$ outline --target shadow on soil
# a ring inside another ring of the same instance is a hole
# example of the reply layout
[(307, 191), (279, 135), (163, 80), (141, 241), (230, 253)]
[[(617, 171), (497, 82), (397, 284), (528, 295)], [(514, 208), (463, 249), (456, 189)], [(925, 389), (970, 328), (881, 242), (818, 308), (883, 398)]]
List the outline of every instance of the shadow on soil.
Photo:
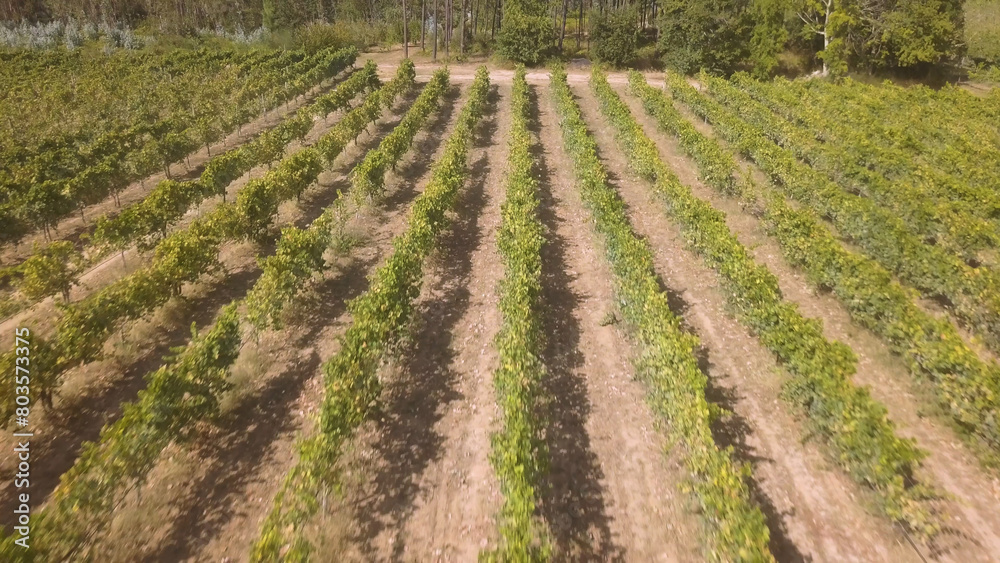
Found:
[[(376, 471), (365, 491), (365, 497), (356, 503), (353, 510), (360, 528), (356, 539), (365, 557), (371, 561), (379, 556), (375, 540), (387, 527), (398, 531), (412, 514), (415, 499), (420, 491), (413, 476), (420, 476), (441, 453), (442, 438), (434, 429), (447, 405), (461, 398), (455, 388), (457, 375), (450, 367), (454, 357), (452, 342), (457, 324), (469, 307), (470, 299), (468, 284), (472, 269), (472, 256), (484, 235), (479, 219), (488, 202), (485, 189), (491, 163), (485, 154), (471, 164), (468, 185), (459, 194), (455, 207), (457, 219), (443, 235), (435, 253), (438, 277), (435, 283), (436, 298), (420, 305), (414, 315), (416, 331), (403, 355), (398, 379), (388, 384), (387, 397), (377, 440), (373, 447), (384, 462)], [(489, 96), (484, 118), (478, 126), (473, 143), (476, 148), (489, 147), (496, 132), (497, 91), (495, 85)], [(403, 560), (404, 541), (395, 541), (391, 560)]]
[[(195, 557), (237, 514), (240, 504), (239, 492), (243, 491), (267, 461), (267, 454), (278, 439), (293, 429), (288, 414), (291, 404), (297, 399), (309, 378), (315, 375), (323, 360), (314, 352), (271, 381), (261, 390), (245, 400), (222, 425), (221, 435), (205, 441), (210, 445), (198, 453), (211, 466), (205, 476), (191, 488), (188, 497), (179, 501), (180, 511), (166, 539), (159, 545), (152, 559), (172, 561)], [(299, 349), (313, 347), (323, 329), (335, 323), (346, 311), (347, 302), (364, 292), (369, 284), (366, 274), (375, 268), (380, 259), (352, 260), (337, 277), (320, 284), (315, 290), (316, 296), (305, 309), (313, 313), (300, 324), (312, 328), (288, 346)], [(378, 125), (373, 133), (340, 169), (349, 171), (397, 125), (417, 94), (411, 93), (394, 111), (394, 117)], [(320, 183), (324, 191), (306, 200), (304, 215), (298, 222), (304, 227), (336, 199), (337, 188), (346, 192), (350, 184), (349, 176), (342, 174), (336, 182)], [(409, 204), (416, 195), (414, 188), (404, 186), (390, 194), (394, 209)], [(425, 142), (427, 150), (418, 161), (429, 160), (440, 137)], [(218, 507), (207, 517), (199, 516), (205, 506)], [(433, 128), (443, 128), (447, 120), (431, 121)], [(383, 207), (381, 215), (383, 222), (390, 214)], [(417, 162), (408, 166), (420, 166)]]
[[(542, 251), (542, 297), (544, 305), (542, 316), (543, 333), (549, 335), (542, 353), (547, 372), (542, 391), (549, 400), (545, 414), (545, 439), (549, 452), (549, 475), (540, 505), (540, 512), (550, 525), (558, 558), (579, 561), (624, 561), (624, 551), (614, 543), (603, 499), (601, 482), (604, 476), (596, 456), (592, 451), (586, 425), (591, 409), (583, 377), (578, 371), (585, 362), (579, 348), (581, 329), (574, 313), (582, 300), (571, 289), (572, 278), (565, 258), (566, 241), (556, 233), (557, 224), (563, 221), (555, 212), (558, 205), (550, 189), (553, 179), (542, 144), (534, 142), (531, 149), (539, 182), (539, 217), (546, 231), (546, 241)], [(537, 137), (541, 131), (536, 87), (529, 88), (530, 104), (529, 128)]]
[[(164, 561), (180, 561), (193, 557), (218, 534), (240, 509), (241, 499), (240, 494), (268, 461), (273, 442), (294, 429), (294, 417), (289, 417), (289, 410), (298, 397), (307, 380), (315, 375), (323, 359), (313, 350), (308, 356), (300, 356), (295, 364), (246, 399), (220, 424), (218, 433), (210, 439), (198, 441), (202, 446), (197, 456), (210, 466), (202, 478), (189, 489), (186, 496), (175, 501), (179, 511), (167, 536), (149, 559)], [(291, 348), (304, 349), (313, 346), (323, 328), (335, 323), (345, 312), (347, 302), (362, 293), (369, 285), (364, 275), (375, 264), (373, 260), (352, 262), (335, 278), (321, 284), (316, 290), (318, 295), (328, 297), (313, 300), (309, 316), (302, 325), (312, 327), (296, 341), (287, 343)], [(204, 507), (213, 507), (207, 513)]]
[[(714, 441), (722, 449), (732, 446), (734, 460), (748, 464), (752, 469), (761, 463), (768, 463), (774, 461), (757, 455), (745, 439), (753, 432), (746, 419), (737, 414), (734, 408), (738, 401), (738, 395), (734, 389), (721, 386), (717, 378), (713, 377), (714, 370), (709, 358), (709, 350), (702, 344), (695, 352), (699, 368), (707, 377), (706, 400), (727, 410), (729, 414), (714, 421), (712, 427)], [(779, 511), (751, 474), (747, 479), (752, 499), (761, 509), (770, 532), (769, 549), (778, 561), (792, 563), (812, 561), (800, 551), (788, 535), (786, 517), (794, 513)], [(685, 315), (691, 307), (679, 291), (668, 286), (664, 278), (657, 273), (656, 278), (661, 291), (667, 295), (669, 305), (673, 313), (681, 319), (682, 330), (692, 334), (698, 334), (686, 320)], [(623, 181), (614, 173), (607, 169), (608, 183), (620, 193), (619, 185)], [(638, 179), (641, 189), (649, 189), (648, 183), (642, 179)], [(634, 213), (623, 199), (627, 215), (631, 217)], [(603, 162), (607, 161), (598, 147), (597, 156)], [(636, 233), (641, 238), (649, 245), (649, 241)], [(593, 135), (593, 127), (587, 127)], [(665, 215), (663, 221), (671, 221)]]
[[(84, 388), (80, 393), (57, 404), (54, 410), (45, 415), (52, 422), (51, 435), (33, 445), (31, 485), (33, 497), (45, 499), (59, 483), (60, 476), (72, 467), (79, 455), (84, 442), (98, 440), (103, 426), (115, 422), (121, 414), (123, 402), (136, 400), (138, 391), (146, 387), (145, 375), (161, 367), (173, 347), (185, 345), (189, 340), (191, 322), (203, 328), (213, 321), (218, 310), (238, 295), (243, 295), (252, 285), (261, 272), (255, 266), (226, 276), (224, 283), (213, 282), (213, 288), (203, 295), (192, 298), (173, 298), (170, 303), (181, 306), (186, 313), (183, 323), (172, 323), (155, 333), (151, 341), (141, 342), (142, 352), (136, 360), (125, 366), (120, 376), (111, 381), (104, 381), (97, 377), (98, 381)], [(13, 487), (4, 487), (0, 497), (0, 523), (7, 527), (13, 525), (14, 491)], [(101, 364), (94, 364), (83, 369), (97, 369)]]
[[(220, 308), (249, 291), (261, 273), (257, 267), (253, 266), (225, 277), (220, 281), (208, 281), (212, 286), (206, 295), (184, 300), (185, 309), (190, 312), (181, 323), (173, 323), (158, 333), (154, 342), (143, 342), (144, 351), (139, 358), (123, 368), (123, 374), (114, 381), (112, 388), (105, 383), (87, 386), (81, 393), (58, 405), (51, 415), (55, 419), (53, 436), (43, 443), (36, 444), (37, 460), (33, 465), (32, 494), (45, 499), (59, 483), (59, 477), (75, 463), (83, 442), (98, 440), (103, 425), (113, 423), (121, 414), (122, 403), (134, 400), (146, 384), (144, 376), (162, 365), (171, 348), (186, 344), (190, 337), (190, 322), (203, 327), (212, 321)], [(320, 184), (321, 190), (310, 189), (299, 205), (303, 212), (295, 225), (303, 227), (320, 215), (337, 197), (337, 189), (347, 190), (350, 181), (344, 174), (342, 179), (332, 184)], [(359, 144), (361, 150), (353, 151), (348, 162), (340, 166), (349, 170), (397, 124), (417, 96), (415, 88), (397, 105), (392, 118), (377, 125), (373, 134)], [(14, 489), (6, 488), (0, 495), (0, 508), (9, 507), (0, 518), (0, 525), (13, 526)], [(261, 246), (257, 254), (266, 256), (274, 253), (278, 235), (276, 230)], [(412, 188), (401, 197), (397, 205), (412, 196)]]

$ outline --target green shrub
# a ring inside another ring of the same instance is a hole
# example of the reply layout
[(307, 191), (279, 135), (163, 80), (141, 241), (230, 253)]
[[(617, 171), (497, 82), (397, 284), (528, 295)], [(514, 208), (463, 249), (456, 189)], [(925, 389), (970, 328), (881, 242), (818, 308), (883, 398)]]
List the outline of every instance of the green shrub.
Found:
[(635, 58), (639, 37), (639, 31), (636, 12), (632, 9), (608, 11), (603, 14), (596, 12), (591, 15), (591, 21), (590, 36), (593, 42), (592, 52), (597, 59), (619, 67), (625, 66)]
[(552, 18), (548, 15), (547, 4), (535, 0), (516, 0), (504, 5), (504, 11), (500, 31), (497, 37), (497, 53), (505, 59), (529, 65), (538, 65), (555, 46), (556, 35)]
[(749, 55), (750, 40), (753, 29), (746, 3), (735, 0), (710, 0), (706, 2), (689, 2), (685, 0), (664, 0), (658, 17), (659, 35), (658, 42), (666, 66), (686, 74), (702, 69), (727, 74), (739, 68)]
[(301, 48), (311, 53), (320, 51), (331, 47), (340, 48), (353, 45), (362, 50), (374, 45), (389, 41), (402, 42), (402, 28), (401, 24), (395, 28), (386, 23), (376, 24), (371, 24), (363, 22), (339, 21), (332, 23), (325, 23), (315, 22), (299, 27), (289, 39), (286, 48)]

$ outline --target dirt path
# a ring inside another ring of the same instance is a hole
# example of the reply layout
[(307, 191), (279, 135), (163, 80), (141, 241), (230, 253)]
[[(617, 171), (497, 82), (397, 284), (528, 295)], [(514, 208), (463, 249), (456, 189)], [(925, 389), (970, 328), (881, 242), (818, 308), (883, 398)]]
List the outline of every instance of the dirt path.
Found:
[[(478, 549), (490, 533), (498, 494), (488, 459), (490, 423), (495, 413), (491, 378), (496, 359), (491, 343), (499, 324), (494, 286), (501, 270), (494, 256), (493, 231), (498, 223), (502, 189), (500, 181), (506, 148), (500, 126), (509, 121), (509, 92), (498, 95), (495, 87), (467, 157), (470, 173), (456, 203), (453, 221), (425, 268), (425, 281), (416, 307), (414, 331), (385, 373), (384, 406), (380, 421), (371, 423), (357, 442), (358, 458), (351, 464), (359, 477), (340, 512), (349, 519), (338, 560), (362, 561), (409, 560), (417, 561), (475, 560)], [(465, 104), (457, 101), (456, 113)]]
[[(491, 83), (512, 85), (514, 75), (513, 64), (506, 68), (499, 68), (485, 57), (471, 54), (465, 62), (448, 62), (447, 66), (451, 72), (451, 80), (457, 82), (472, 82), (476, 69), (483, 64), (489, 64)], [(392, 76), (403, 57), (402, 46), (366, 54), (366, 58), (374, 60), (378, 65), (379, 75), (384, 78)], [(440, 57), (439, 62), (434, 62), (430, 54), (421, 54), (419, 48), (410, 47), (410, 57), (414, 62), (417, 77), (424, 80), (429, 79), (433, 72), (445, 64), (444, 52), (439, 52)], [(570, 62), (566, 68), (569, 83), (586, 83), (590, 76), (590, 62)], [(528, 70), (525, 78), (529, 84), (544, 86), (549, 84), (550, 72), (542, 68)], [(627, 84), (628, 77), (626, 72), (612, 72), (607, 75), (610, 82), (618, 84)], [(650, 83), (661, 86), (664, 84), (662, 73), (644, 72)]]
[(933, 550), (938, 559), (957, 561), (990, 561), (1000, 553), (1000, 479), (986, 473), (948, 425), (937, 417), (926, 417), (924, 404), (934, 404), (933, 392), (914, 383), (904, 364), (871, 332), (852, 323), (848, 312), (832, 294), (816, 292), (801, 273), (787, 263), (777, 242), (767, 234), (761, 222), (743, 209), (736, 200), (723, 197), (697, 179), (697, 164), (684, 156), (675, 139), (661, 132), (645, 112), (640, 101), (620, 86), (619, 93), (648, 134), (657, 144), (664, 159), (697, 196), (727, 214), (727, 224), (741, 242), (750, 249), (758, 263), (765, 265), (775, 274), (785, 299), (797, 304), (804, 316), (822, 319), (825, 335), (848, 345), (858, 355), (859, 365), (854, 380), (859, 384), (868, 386), (874, 398), (886, 406), (901, 435), (914, 438), (930, 455), (923, 463), (924, 471), (917, 477), (942, 488), (954, 497), (953, 501), (939, 503), (946, 512), (946, 532), (936, 543)]
[(702, 340), (713, 399), (736, 413), (736, 418), (717, 431), (717, 438), (734, 446), (741, 457), (752, 463), (758, 498), (767, 515), (773, 536), (772, 549), (781, 560), (801, 559), (871, 561), (909, 561), (917, 557), (887, 521), (863, 508), (863, 493), (824, 458), (817, 444), (801, 444), (808, 431), (786, 402), (780, 400), (781, 385), (788, 377), (776, 364), (771, 354), (725, 311), (726, 305), (715, 275), (694, 253), (686, 249), (683, 237), (668, 217), (646, 182), (628, 168), (626, 158), (616, 145), (613, 130), (602, 116), (589, 86), (574, 87), (611, 177), (630, 210), (631, 219), (638, 233), (650, 240), (657, 269), (684, 307), (683, 317)]
[[(209, 159), (245, 143), (258, 133), (276, 125), (285, 117), (329, 90), (347, 75), (342, 73), (335, 77), (324, 81), (302, 96), (298, 97), (287, 105), (283, 104), (260, 115), (237, 131), (232, 131), (222, 140), (211, 144), (209, 151), (203, 146), (180, 162), (174, 164), (169, 167), (172, 179), (189, 180), (198, 177)], [(111, 196), (102, 201), (84, 208), (85, 222), (77, 211), (60, 221), (53, 232), (53, 240), (70, 240), (80, 249), (85, 245), (81, 235), (92, 232), (97, 217), (109, 214), (117, 214), (120, 210)], [(33, 244), (47, 244), (43, 231), (38, 231), (28, 235), (17, 245), (4, 245), (0, 252), (0, 263), (6, 266), (22, 262), (33, 254)], [(166, 177), (161, 171), (129, 186), (119, 194), (119, 201), (122, 208), (146, 197), (158, 183)], [(363, 65), (362, 57), (357, 61)]]
[[(496, 247), (496, 234), (500, 224), (500, 205), (503, 201), (508, 139), (511, 124), (510, 87), (494, 86), (488, 115), (484, 120), (470, 156), (471, 181), (458, 214), (479, 207), (483, 210), (453, 232), (455, 236), (445, 241), (428, 277), (433, 296), (423, 306), (428, 314), (424, 317), (427, 328), (438, 328), (437, 317), (443, 313), (442, 325), (457, 317), (451, 335), (435, 334), (436, 342), (419, 341), (418, 357), (409, 365), (420, 368), (403, 377), (427, 377), (437, 366), (451, 383), (457, 398), (439, 409), (440, 418), (431, 431), (440, 436), (440, 454), (432, 459), (415, 484), (418, 491), (412, 503), (412, 513), (404, 522), (399, 538), (409, 560), (473, 561), (483, 544), (493, 539), (494, 516), (501, 502), (495, 476), (488, 459), (491, 426), (497, 415), (492, 377), (498, 363), (494, 340), (501, 324), (496, 287), (504, 272)], [(467, 275), (453, 277), (455, 257), (467, 252), (465, 247), (472, 247)], [(438, 356), (449, 356), (450, 364), (434, 364)], [(460, 236), (461, 230), (467, 230), (469, 236)], [(455, 297), (443, 302), (444, 296)]]
[[(123, 255), (113, 255), (104, 259), (84, 272), (70, 292), (71, 302), (77, 302), (93, 294), (124, 276), (148, 264), (152, 253), (142, 253), (133, 247), (126, 250)], [(18, 326), (31, 326), (39, 335), (50, 336), (59, 317), (57, 302), (61, 302), (61, 298), (49, 297), (1, 321), (0, 331), (11, 330)], [(303, 139), (293, 141), (285, 147), (284, 155), (287, 156), (306, 146), (310, 146), (337, 123), (344, 113), (341, 109), (322, 120), (316, 120), (312, 128)], [(214, 210), (223, 200), (221, 196), (213, 196), (188, 210), (181, 219), (169, 227), (168, 233), (172, 233), (187, 227), (198, 218)], [(240, 190), (252, 180), (262, 177), (271, 169), (267, 165), (257, 166), (225, 187), (228, 201), (234, 201)], [(144, 195), (153, 189), (153, 183), (150, 187)]]
[[(452, 102), (458, 91), (453, 89), (440, 112), (430, 117), (427, 128), (417, 135), (413, 149), (387, 178), (388, 196), (377, 208), (367, 207), (351, 221), (348, 231), (367, 240), (363, 247), (352, 249), (323, 280), (294, 306), (293, 323), (281, 331), (267, 333), (255, 349), (246, 351), (235, 377), (241, 377), (242, 369), (250, 370), (252, 380), (221, 429), (198, 441), (205, 445), (161, 465), (150, 489), (150, 501), (130, 507), (143, 517), (133, 521), (125, 511), (115, 521), (119, 531), (110, 533), (111, 538), (140, 538), (124, 542), (109, 542), (122, 561), (137, 557), (154, 560), (184, 560), (213, 561), (245, 559), (287, 471), (296, 462), (295, 438), (313, 427), (310, 418), (322, 402), (322, 377), (318, 367), (339, 349), (339, 337), (351, 322), (345, 303), (368, 288), (367, 276), (387, 257), (393, 237), (405, 229), (409, 205), (425, 185), (415, 180), (424, 176), (455, 120)], [(348, 173), (373, 143), (362, 143), (335, 173), (327, 174), (320, 181), (328, 191), (348, 190)]]
[(614, 307), (610, 271), (571, 172), (573, 165), (564, 149), (553, 101), (546, 88), (536, 88), (538, 117), (534, 129), (542, 141), (536, 157), (541, 173), (541, 217), (548, 230), (543, 259), (544, 331), (548, 337), (544, 360), (549, 371), (544, 388), (551, 400), (547, 413), (548, 427), (545, 439), (550, 449), (550, 489), (543, 499), (543, 513), (549, 523), (561, 561), (701, 561), (700, 526), (679, 486), (685, 476), (677, 463), (664, 456), (665, 443), (646, 404), (644, 387), (633, 379), (629, 361), (632, 351), (620, 331), (602, 321)]
[[(137, 392), (145, 386), (144, 376), (161, 365), (170, 348), (186, 343), (190, 336), (190, 322), (197, 322), (200, 328), (210, 323), (221, 306), (246, 293), (259, 276), (256, 256), (274, 253), (273, 241), (261, 247), (245, 242), (224, 244), (219, 254), (228, 274), (201, 280), (185, 288), (183, 297), (173, 299), (165, 306), (132, 327), (123, 346), (117, 336), (109, 340), (107, 356), (68, 372), (54, 410), (45, 414), (38, 408), (33, 440), (32, 493), (39, 499), (46, 497), (58, 483), (59, 476), (75, 463), (83, 441), (97, 439), (101, 428), (119, 417), (123, 402), (133, 400)], [(396, 125), (414, 97), (410, 96), (385, 115), (370, 132), (363, 132), (357, 143), (349, 145), (330, 169), (322, 174), (318, 182), (307, 189), (301, 202), (290, 201), (282, 204), (275, 222), (278, 226), (293, 224), (301, 227), (312, 221), (335, 199), (337, 188), (347, 192), (346, 175), (367, 151)], [(12, 481), (14, 459), (6, 456), (0, 465), (5, 485)], [(0, 495), (0, 507), (13, 505), (13, 489), (6, 485)], [(12, 436), (5, 433), (0, 438), (0, 447), (10, 447)], [(0, 524), (9, 525), (9, 509), (0, 519)], [(317, 138), (323, 133), (315, 130), (311, 135)]]

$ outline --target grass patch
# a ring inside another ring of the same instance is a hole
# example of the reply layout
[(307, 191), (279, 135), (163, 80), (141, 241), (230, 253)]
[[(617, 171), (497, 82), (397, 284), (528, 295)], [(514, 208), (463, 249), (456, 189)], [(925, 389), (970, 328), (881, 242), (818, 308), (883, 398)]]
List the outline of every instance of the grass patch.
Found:
[(967, 0), (965, 4), (965, 33), (968, 46), (968, 55), (978, 61), (987, 61), (1000, 64), (1000, 3), (995, 0)]

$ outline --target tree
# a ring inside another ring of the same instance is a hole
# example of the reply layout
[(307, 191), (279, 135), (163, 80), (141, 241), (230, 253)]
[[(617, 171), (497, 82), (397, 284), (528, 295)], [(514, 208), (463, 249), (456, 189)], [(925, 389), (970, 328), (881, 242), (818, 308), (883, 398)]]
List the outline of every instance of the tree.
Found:
[(262, 25), (269, 30), (289, 29), (294, 28), (306, 22), (309, 16), (307, 8), (301, 0), (263, 0), (262, 7)]
[(685, 73), (703, 69), (714, 72), (729, 73), (737, 69), (748, 57), (752, 26), (747, 2), (739, 0), (704, 0), (693, 2), (686, 0), (665, 0), (659, 18), (659, 45), (667, 66)]
[(789, 7), (787, 0), (753, 0), (750, 9), (754, 23), (750, 44), (750, 62), (753, 67), (753, 74), (758, 78), (767, 79), (779, 64), (778, 56), (784, 48), (789, 38), (789, 34), (785, 24), (785, 17)]
[(544, 56), (555, 47), (556, 39), (553, 23), (548, 13), (548, 4), (543, 0), (509, 0), (503, 7), (500, 32), (497, 41), (497, 51), (502, 57), (517, 62), (532, 65), (542, 62)]
[(75, 285), (82, 270), (82, 257), (70, 241), (57, 241), (40, 250), (36, 248), (32, 256), (19, 266), (22, 275), (19, 288), (22, 293), (33, 301), (38, 301), (54, 294), (59, 293), (63, 296), (64, 302), (68, 303), (70, 289)]
[(887, 10), (878, 11), (884, 3), (871, 0), (862, 0), (858, 9), (861, 32), (857, 36), (871, 38), (857, 48), (865, 57), (868, 66), (911, 67), (923, 64), (934, 64), (961, 55), (963, 41), (961, 3), (954, 0), (898, 0)]
[(803, 33), (807, 36), (820, 36), (823, 40), (823, 49), (816, 54), (823, 61), (822, 76), (830, 73), (839, 74), (846, 72), (848, 68), (847, 47), (846, 35), (853, 20), (848, 12), (845, 0), (800, 0), (797, 11), (797, 15), (804, 24)]
[(593, 54), (599, 60), (607, 62), (619, 67), (623, 66), (630, 62), (634, 57), (639, 38), (639, 30), (637, 25), (638, 15), (634, 9), (628, 8), (600, 13), (595, 11), (590, 17), (591, 25), (590, 33), (594, 43)]

